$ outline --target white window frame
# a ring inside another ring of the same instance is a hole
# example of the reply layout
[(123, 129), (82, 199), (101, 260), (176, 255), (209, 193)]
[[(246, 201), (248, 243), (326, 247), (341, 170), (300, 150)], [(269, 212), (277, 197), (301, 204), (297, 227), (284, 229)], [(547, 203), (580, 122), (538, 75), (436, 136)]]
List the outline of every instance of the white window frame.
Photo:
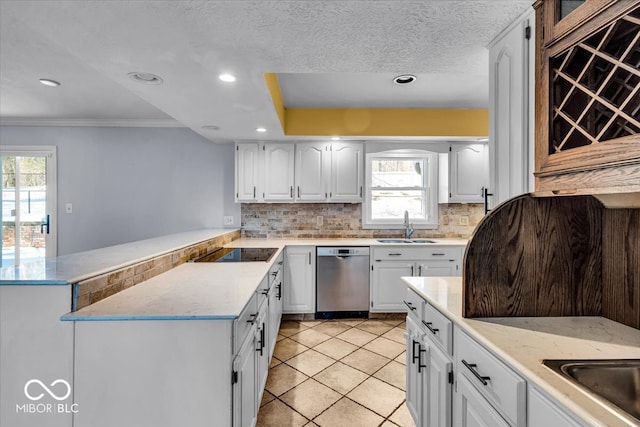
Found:
[(390, 229), (404, 229), (404, 218), (377, 220), (372, 219), (372, 190), (376, 189), (371, 187), (372, 177), (372, 170), (371, 165), (373, 160), (387, 159), (424, 160), (427, 172), (425, 176), (427, 180), (426, 186), (427, 192), (425, 211), (427, 212), (427, 219), (415, 218), (409, 218), (410, 222), (415, 229), (436, 229), (439, 225), (438, 194), (438, 153), (422, 150), (391, 150), (366, 154), (365, 169), (365, 196), (363, 201), (362, 218), (362, 227), (366, 229), (377, 229), (381, 228)]

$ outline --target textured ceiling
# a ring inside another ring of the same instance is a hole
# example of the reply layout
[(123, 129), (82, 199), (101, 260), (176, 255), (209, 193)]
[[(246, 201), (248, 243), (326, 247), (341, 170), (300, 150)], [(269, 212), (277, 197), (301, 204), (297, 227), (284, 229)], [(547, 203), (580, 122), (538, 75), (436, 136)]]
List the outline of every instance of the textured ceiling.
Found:
[[(284, 99), (303, 106), (357, 103), (361, 106), (419, 105), (420, 99), (431, 99), (429, 107), (465, 106), (464, 91), (468, 91), (467, 107), (486, 106), (488, 70), (487, 44), (531, 4), (531, 0), (317, 1), (81, 1), (5, 1), (0, 1), (0, 117), (4, 123), (18, 123), (23, 120), (123, 123), (182, 124), (216, 142), (256, 138), (255, 127), (264, 125), (269, 131), (261, 139), (283, 139), (283, 135), (262, 76), (264, 72), (325, 74), (312, 83), (283, 84)], [(357, 91), (349, 81), (361, 74), (362, 80), (410, 72), (419, 75), (420, 95), (394, 99), (389, 92), (370, 84)], [(166, 82), (161, 86), (145, 86), (131, 81), (126, 75), (134, 70), (159, 74)], [(239, 79), (231, 85), (219, 82), (217, 74), (232, 71)], [(37, 83), (40, 76), (62, 81), (60, 88), (48, 88)], [(207, 123), (221, 126), (219, 131), (202, 130)], [(302, 93), (302, 86), (315, 87), (315, 92)]]

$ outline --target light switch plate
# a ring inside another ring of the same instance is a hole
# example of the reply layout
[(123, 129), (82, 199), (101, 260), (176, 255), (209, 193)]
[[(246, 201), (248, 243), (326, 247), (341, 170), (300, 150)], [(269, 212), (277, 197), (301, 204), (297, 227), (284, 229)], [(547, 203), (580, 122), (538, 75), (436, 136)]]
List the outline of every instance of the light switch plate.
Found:
[(223, 219), (223, 224), (226, 225), (233, 225), (234, 223), (234, 217), (232, 216), (224, 216)]

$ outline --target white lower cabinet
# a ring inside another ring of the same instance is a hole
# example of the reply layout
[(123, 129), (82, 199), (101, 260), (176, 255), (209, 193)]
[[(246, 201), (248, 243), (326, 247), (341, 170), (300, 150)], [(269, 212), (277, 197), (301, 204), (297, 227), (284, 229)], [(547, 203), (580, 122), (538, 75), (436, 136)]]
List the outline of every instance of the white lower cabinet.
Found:
[(370, 311), (374, 312), (405, 311), (406, 307), (403, 302), (404, 291), (406, 287), (402, 281), (401, 277), (414, 275), (415, 266), (414, 262), (406, 261), (382, 261), (374, 263), (371, 274), (371, 307)]
[(455, 396), (454, 427), (509, 427), (509, 425), (464, 376), (457, 375), (457, 388)]
[(579, 423), (534, 387), (529, 385), (528, 389), (527, 406), (527, 427), (580, 427), (584, 424)]
[[(407, 344), (406, 359), (407, 374), (406, 381), (406, 395), (407, 407), (417, 427), (424, 427), (435, 426), (440, 427), (451, 427), (452, 408), (453, 362), (450, 356), (444, 353), (441, 345), (432, 339), (432, 335), (440, 333), (439, 328), (428, 327), (431, 323), (424, 318), (425, 312), (415, 301), (415, 293), (409, 290), (407, 296), (407, 306), (416, 308), (411, 310), (406, 319), (407, 327), (406, 340)], [(422, 305), (427, 305), (423, 301)]]
[(315, 313), (315, 286), (316, 276), (315, 271), (316, 255), (315, 246), (288, 246), (285, 250), (283, 304), (283, 312), (288, 314), (295, 313)]
[(406, 310), (403, 300), (406, 293), (406, 286), (400, 278), (414, 276), (432, 277), (441, 276), (460, 276), (463, 247), (447, 246), (432, 246), (410, 247), (403, 246), (393, 246), (373, 247), (371, 251), (371, 275), (370, 280), (371, 312), (402, 312)]
[(257, 366), (257, 353), (255, 350), (255, 337), (257, 329), (255, 324), (251, 329), (234, 361), (233, 382), (234, 382), (233, 393), (233, 427), (252, 427), (256, 424), (258, 407)]

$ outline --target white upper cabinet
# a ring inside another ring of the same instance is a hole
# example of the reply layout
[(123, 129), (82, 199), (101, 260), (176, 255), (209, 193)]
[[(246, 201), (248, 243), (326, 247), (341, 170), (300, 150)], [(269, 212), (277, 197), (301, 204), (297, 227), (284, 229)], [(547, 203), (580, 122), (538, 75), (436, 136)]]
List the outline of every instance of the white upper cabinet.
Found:
[(292, 201), (294, 197), (294, 145), (283, 143), (265, 143), (263, 147), (264, 164), (264, 176), (263, 201)]
[(260, 170), (259, 153), (259, 143), (236, 143), (235, 170), (236, 202), (251, 201), (257, 201), (261, 195), (259, 175)]
[(488, 146), (484, 144), (451, 144), (448, 155), (442, 153), (439, 157), (439, 203), (483, 203), (484, 199), (483, 190), (489, 186), (489, 163)]
[(331, 146), (331, 184), (329, 197), (331, 201), (342, 202), (361, 202), (363, 199), (363, 143), (333, 143)]
[(295, 172), (295, 176), (296, 190), (295, 197), (297, 201), (326, 201), (328, 193), (327, 187), (329, 173), (330, 145), (326, 143), (298, 143), (295, 147), (296, 151)]
[(452, 145), (450, 148), (450, 171), (449, 202), (476, 203), (482, 203), (484, 199), (483, 190), (487, 187), (489, 178), (488, 167), (489, 169), (487, 147), (485, 144), (473, 144), (471, 145)]
[(355, 203), (363, 201), (364, 160), (364, 145), (360, 143), (301, 142), (297, 143), (236, 143), (235, 174), (236, 202), (345, 202)]
[(532, 7), (500, 34), (489, 46), (490, 75), (489, 88), (490, 132), (490, 169), (491, 173), (489, 191), (492, 195), (488, 200), (489, 207), (494, 207), (501, 202), (517, 195), (533, 191), (533, 140), (534, 98), (533, 94), (534, 84), (534, 56), (533, 39), (535, 18)]

